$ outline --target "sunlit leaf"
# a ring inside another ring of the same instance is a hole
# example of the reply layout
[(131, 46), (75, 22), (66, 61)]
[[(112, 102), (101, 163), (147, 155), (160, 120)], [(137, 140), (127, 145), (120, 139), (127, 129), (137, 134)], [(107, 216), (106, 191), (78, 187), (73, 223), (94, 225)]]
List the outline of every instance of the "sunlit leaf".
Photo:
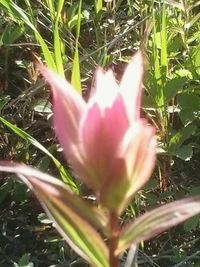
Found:
[(37, 40), (40, 45), (44, 55), (48, 67), (56, 71), (56, 67), (53, 56), (52, 55), (45, 41), (38, 31), (37, 29), (29, 18), (26, 14), (22, 8), (21, 8), (16, 4), (12, 1), (3, 1), (1, 0), (0, 2), (7, 11), (10, 16), (11, 16), (13, 20), (17, 20), (18, 23), (22, 22), (30, 28), (34, 32), (36, 40)]
[(106, 228), (106, 220), (103, 214), (92, 208), (91, 206), (69, 190), (61, 181), (27, 166), (10, 162), (4, 162), (0, 162), (0, 171), (16, 173), (18, 177), (30, 187), (35, 193), (41, 204), (49, 216), (54, 222), (56, 227), (59, 232), (75, 251), (93, 266), (100, 267), (108, 267), (108, 253), (106, 245), (100, 235), (94, 227), (94, 226), (100, 229)]
[(193, 196), (195, 197), (188, 198), (164, 205), (149, 212), (141, 216), (122, 230), (119, 241), (118, 245), (117, 254), (121, 253), (123, 251), (127, 248), (133, 243), (138, 243), (142, 241), (142, 240), (146, 240), (151, 238), (159, 234), (173, 226), (174, 226), (195, 215), (200, 213), (200, 196)]
[[(161, 50), (161, 66), (164, 67), (165, 71), (167, 71), (167, 25), (166, 27), (167, 21), (167, 14), (166, 9), (165, 2), (163, 3), (162, 12), (162, 20), (161, 37), (161, 41), (162, 45)], [(167, 72), (163, 73), (164, 76), (166, 76)]]
[(17, 135), (24, 140), (30, 143), (44, 153), (53, 160), (54, 163), (58, 169), (63, 181), (70, 187), (73, 191), (78, 193), (79, 191), (76, 185), (72, 180), (72, 179), (68, 174), (65, 169), (59, 161), (46, 149), (43, 145), (30, 135), (26, 132), (14, 125), (8, 121), (1, 117), (0, 118), (0, 122), (1, 122), (5, 125)]
[(78, 42), (80, 33), (81, 21), (81, 13), (82, 5), (82, 1), (83, 0), (79, 1), (78, 10), (78, 17), (76, 27), (76, 42), (73, 61), (72, 74), (71, 79), (71, 83), (76, 90), (80, 93), (81, 93), (81, 83), (80, 70), (79, 53), (79, 46)]
[(177, 149), (179, 149), (182, 144), (195, 133), (196, 129), (196, 127), (192, 125), (188, 125), (187, 127), (184, 127), (176, 133), (170, 138), (169, 145), (169, 151), (172, 153), (176, 153)]
[(61, 12), (63, 7), (64, 1), (65, 0), (59, 0), (57, 4), (58, 5), (55, 19), (54, 28), (54, 46), (55, 58), (57, 70), (58, 74), (62, 76), (63, 77), (65, 77), (63, 64), (62, 57), (62, 51), (61, 47), (62, 43), (59, 34), (59, 21)]
[(96, 20), (99, 21), (101, 17), (101, 14), (103, 6), (103, 1), (101, 0), (95, 0), (95, 10)]

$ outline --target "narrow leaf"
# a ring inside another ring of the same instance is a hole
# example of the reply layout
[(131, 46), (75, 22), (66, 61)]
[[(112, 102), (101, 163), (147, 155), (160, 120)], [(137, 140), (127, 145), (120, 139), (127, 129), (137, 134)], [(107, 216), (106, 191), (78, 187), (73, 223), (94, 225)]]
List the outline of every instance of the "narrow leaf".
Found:
[(58, 2), (57, 13), (55, 18), (54, 29), (54, 46), (55, 58), (57, 70), (58, 74), (62, 76), (63, 77), (65, 77), (63, 64), (62, 57), (62, 48), (61, 50), (62, 40), (60, 39), (59, 32), (59, 21), (61, 12), (64, 4), (64, 0), (59, 0)]
[(152, 19), (153, 17), (153, 52), (154, 70), (154, 74), (155, 84), (156, 88), (155, 101), (158, 107), (162, 109), (161, 110), (163, 113), (164, 105), (164, 99), (163, 90), (162, 79), (161, 70), (160, 61), (157, 44), (158, 42), (157, 29), (156, 25), (156, 21), (155, 12), (153, 8)]
[(95, 0), (95, 17), (97, 21), (99, 21), (101, 17), (101, 14), (103, 6), (103, 1), (101, 0)]
[(78, 44), (76, 44), (74, 56), (73, 63), (72, 74), (71, 79), (71, 83), (74, 88), (81, 94), (81, 83), (80, 70), (79, 59), (79, 55)]
[(68, 174), (63, 166), (47, 149), (40, 143), (34, 138), (30, 135), (16, 126), (12, 124), (8, 121), (1, 117), (0, 118), (0, 122), (1, 122), (5, 125), (18, 136), (27, 142), (30, 143), (45, 154), (52, 159), (58, 170), (61, 176), (63, 181), (75, 192), (78, 193), (79, 191), (76, 185), (72, 180), (72, 179)]
[(200, 196), (193, 196), (195, 197), (188, 198), (170, 203), (155, 209), (141, 216), (132, 223), (123, 229), (120, 235), (118, 246), (116, 253), (119, 254), (126, 249), (133, 243), (138, 243), (144, 240), (149, 239), (172, 227), (197, 214), (200, 213)]
[[(165, 2), (163, 3), (162, 12), (162, 20), (161, 37), (161, 63), (162, 67), (166, 67), (167, 69), (167, 24), (166, 26), (167, 22), (167, 15), (166, 11)], [(166, 73), (165, 74), (166, 76)]]
[[(20, 18), (20, 20), (24, 22), (27, 26), (31, 28), (35, 35), (36, 40), (37, 40), (40, 45), (46, 61), (48, 67), (55, 71), (56, 71), (56, 66), (52, 55), (46, 43), (36, 28), (22, 9), (12, 1), (9, 1), (9, 5), (4, 5), (4, 6), (9, 9), (7, 10), (10, 14), (11, 11), (14, 19), (17, 15), (17, 19)], [(16, 15), (14, 14), (17, 13)]]
[(52, 26), (54, 21), (55, 15), (55, 9), (53, 3), (53, 1), (51, 0), (47, 0), (45, 1), (46, 3), (47, 8), (49, 11), (51, 20)]
[(61, 181), (27, 166), (10, 162), (0, 161), (0, 171), (16, 173), (20, 179), (28, 185), (35, 193), (41, 204), (51, 219), (54, 220), (57, 230), (75, 251), (93, 266), (100, 267), (108, 267), (108, 250), (103, 240), (94, 227), (100, 228), (104, 228), (106, 224), (106, 220), (103, 214), (98, 213), (97, 210), (93, 209), (89, 204), (70, 191)]
[(72, 86), (81, 94), (81, 83), (80, 70), (79, 55), (79, 51), (78, 42), (80, 33), (81, 21), (81, 14), (82, 4), (82, 0), (79, 1), (78, 12), (78, 16), (76, 28), (76, 36), (75, 49), (73, 63), (72, 73), (71, 82)]
[(101, 0), (95, 0), (95, 11), (98, 16), (98, 13), (102, 11), (103, 3), (103, 1)]

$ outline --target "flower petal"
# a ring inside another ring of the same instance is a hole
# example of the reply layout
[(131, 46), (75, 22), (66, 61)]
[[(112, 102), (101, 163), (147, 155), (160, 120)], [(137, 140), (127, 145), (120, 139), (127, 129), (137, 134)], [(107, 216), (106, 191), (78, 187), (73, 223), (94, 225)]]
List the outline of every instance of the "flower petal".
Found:
[(108, 108), (108, 107), (103, 110), (97, 105), (100, 103), (95, 103), (89, 107), (81, 123), (80, 130), (80, 142), (83, 146), (84, 155), (87, 159), (88, 165), (91, 170), (91, 174), (94, 176), (97, 183), (97, 187), (96, 190), (99, 189), (103, 181), (107, 176), (110, 171), (111, 164), (122, 138), (129, 126), (129, 124), (124, 105), (123, 100), (119, 94), (113, 103), (112, 107)]
[(131, 127), (127, 132), (122, 143), (119, 154), (125, 159), (126, 165), (127, 175), (130, 185), (129, 189), (126, 196), (128, 199), (134, 195), (149, 179), (151, 175), (155, 165), (156, 147), (156, 141), (154, 136), (155, 130), (152, 126), (146, 125), (146, 120), (142, 120)]
[(100, 151), (99, 148), (99, 144), (103, 145), (102, 144), (102, 130), (103, 132), (102, 125), (102, 120), (99, 108), (95, 102), (88, 111), (83, 118), (81, 122), (79, 136), (80, 134), (80, 142), (82, 147), (83, 153), (85, 159), (85, 163), (88, 169), (88, 172), (81, 175), (86, 175), (88, 176), (84, 178), (88, 181), (87, 185), (95, 191), (98, 191), (99, 187), (100, 187), (101, 179), (100, 179), (103, 171), (105, 171), (106, 170), (102, 170), (105, 160), (103, 157), (102, 152), (102, 146), (100, 146)]
[(104, 73), (101, 69), (98, 69), (96, 73), (96, 82), (95, 80), (96, 85), (93, 92), (91, 92), (89, 103), (90, 106), (91, 104), (91, 103), (97, 102), (101, 110), (103, 110), (108, 107), (108, 108), (111, 107), (114, 101), (118, 94), (119, 88), (119, 87), (116, 82), (112, 71), (110, 70)]
[(127, 111), (130, 122), (132, 122), (140, 117), (140, 109), (141, 95), (141, 91), (143, 72), (143, 61), (142, 52), (138, 51), (134, 56), (131, 61), (128, 65), (122, 78), (120, 85), (120, 91), (124, 99), (126, 107), (127, 107)]
[(80, 119), (86, 107), (86, 104), (79, 94), (73, 89), (69, 83), (59, 76), (50, 70), (46, 68), (42, 65), (38, 65), (38, 69), (49, 84), (51, 88), (53, 95), (53, 110), (54, 114), (53, 118), (55, 131), (59, 141), (64, 150), (64, 152), (67, 157), (75, 151), (75, 145), (78, 141), (78, 131)]
[(125, 209), (128, 203), (133, 196), (149, 179), (154, 167), (155, 163), (155, 149), (156, 143), (154, 137), (154, 131), (153, 127), (147, 126), (144, 121), (140, 121), (131, 126), (131, 127), (126, 133), (120, 145), (115, 159), (113, 162), (111, 170), (102, 188), (100, 196), (102, 204), (106, 206), (110, 209), (119, 214)]

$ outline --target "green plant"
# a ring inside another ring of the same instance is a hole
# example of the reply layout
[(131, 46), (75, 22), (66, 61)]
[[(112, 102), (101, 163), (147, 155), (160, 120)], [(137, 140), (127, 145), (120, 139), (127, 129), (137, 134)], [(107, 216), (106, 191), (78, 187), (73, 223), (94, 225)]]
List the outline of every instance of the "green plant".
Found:
[[(125, 63), (140, 45), (145, 51), (146, 72), (144, 76), (144, 90), (142, 108), (142, 114), (157, 128), (158, 150), (158, 165), (153, 178), (135, 198), (121, 217), (120, 222), (124, 224), (150, 208), (160, 204), (191, 195), (194, 191), (198, 194), (199, 120), (199, 1), (189, 0), (180, 2), (174, 1), (114, 1), (110, 2), (89, 0), (82, 1), (80, 25), (78, 22), (79, 1), (65, 1), (59, 16), (57, 1), (14, 1), (0, 1), (1, 10), (0, 15), (0, 41), (1, 48), (0, 73), (1, 77), (0, 100), (0, 107), (1, 117), (15, 127), (25, 132), (25, 140), (2, 121), (0, 123), (0, 151), (1, 159), (5, 158), (30, 164), (45, 172), (47, 171), (61, 177), (59, 170), (50, 156), (32, 144), (32, 138), (36, 140), (52, 154), (68, 171), (69, 165), (64, 165), (59, 147), (55, 143), (55, 139), (49, 126), (51, 114), (48, 92), (44, 90), (44, 82), (36, 80), (38, 76), (31, 61), (28, 50), (38, 53), (47, 64), (41, 44), (29, 23), (35, 27), (46, 44), (55, 64), (57, 51), (60, 50), (61, 56), (57, 56), (57, 63), (61, 58), (66, 78), (71, 81), (71, 72), (80, 65), (80, 75), (78, 69), (77, 80), (80, 88), (80, 77), (84, 93), (88, 94), (90, 86), (94, 87), (91, 74), (96, 64), (113, 69), (117, 80), (120, 81)], [(150, 242), (144, 242), (139, 248), (139, 261), (142, 266), (157, 264), (162, 266), (165, 259), (165, 265), (171, 265), (185, 261), (189, 265), (199, 266), (198, 257), (195, 249), (198, 245), (198, 216), (172, 231), (166, 232)], [(6, 211), (2, 213), (1, 219), (2, 233), (0, 245), (0, 265), (7, 267), (13, 262), (18, 262), (24, 252), (24, 247), (19, 245), (12, 247), (14, 238), (10, 238), (10, 233), (14, 233), (15, 226), (11, 222), (19, 222), (19, 227), (23, 236), (23, 227), (18, 220), (21, 213), (35, 223), (34, 216), (37, 217), (38, 207), (32, 204), (29, 196), (17, 181), (13, 182), (2, 180), (0, 187), (2, 207), (8, 208), (8, 217)], [(48, 265), (60, 263), (60, 255), (57, 244), (43, 248), (41, 242), (38, 249), (33, 251), (27, 246), (27, 253), (31, 253), (31, 259), (36, 265), (44, 248), (48, 253), (41, 259)], [(160, 72), (162, 86), (156, 87), (155, 70), (154, 65)], [(66, 245), (65, 252), (69, 261), (65, 261), (65, 265), (70, 265), (74, 259)], [(35, 211), (31, 214), (26, 213), (26, 197)], [(78, 65), (74, 65), (76, 43), (78, 43)], [(164, 59), (161, 55), (166, 55), (167, 61), (167, 70), (162, 72)], [(43, 232), (39, 231), (35, 238), (43, 239)], [(87, 195), (87, 191), (83, 184), (80, 191)], [(77, 42), (76, 28), (81, 26)], [(166, 107), (160, 106), (156, 103), (163, 100)], [(47, 236), (52, 236), (52, 229), (47, 230)], [(18, 202), (19, 191), (24, 200)], [(26, 136), (27, 132), (31, 136), (30, 143)], [(11, 247), (13, 252), (5, 251), (7, 247)], [(3, 256), (3, 252), (9, 253), (7, 259)], [(55, 42), (59, 43), (56, 51)], [(152, 50), (158, 57), (153, 57)], [(167, 132), (162, 130), (165, 125)], [(160, 188), (157, 186), (160, 179)]]
[[(199, 23), (197, 22), (198, 14), (193, 17), (193, 10), (195, 6), (186, 1), (179, 4), (164, 1), (159, 12), (155, 14), (155, 8), (151, 7), (152, 17), (153, 31), (149, 40), (147, 48), (148, 52), (148, 58), (150, 69), (149, 75), (146, 76), (146, 81), (145, 85), (149, 95), (144, 100), (147, 108), (147, 112), (154, 109), (155, 119), (152, 117), (159, 132), (162, 164), (161, 170), (160, 183), (161, 187), (164, 191), (169, 184), (170, 171), (172, 159), (175, 156), (187, 161), (192, 157), (193, 150), (193, 146), (190, 142), (191, 136), (195, 134), (196, 127), (191, 123), (198, 117), (199, 99), (197, 96), (199, 84), (197, 80), (198, 63), (195, 61), (197, 50), (199, 51), (198, 45), (191, 42), (194, 38), (192, 29), (196, 28), (199, 29)], [(171, 14), (166, 10), (174, 8)], [(180, 119), (179, 125), (176, 124), (178, 119)], [(191, 39), (189, 41), (189, 34)]]
[[(119, 227), (118, 218), (136, 193), (148, 180), (154, 167), (156, 145), (153, 128), (140, 118), (141, 79), (143, 72), (142, 53), (138, 52), (134, 57), (126, 70), (119, 87), (115, 82), (112, 72), (103, 73), (100, 69), (97, 75), (96, 88), (88, 103), (84, 102), (78, 93), (64, 80), (56, 74), (37, 63), (39, 70), (51, 85), (53, 94), (54, 120), (55, 131), (67, 157), (83, 182), (92, 189), (96, 197), (97, 206), (92, 206), (75, 194), (60, 181), (48, 175), (27, 166), (9, 162), (0, 162), (0, 171), (16, 173), (18, 177), (33, 189), (46, 212), (55, 223), (57, 229), (60, 233), (79, 255), (83, 257), (91, 266), (102, 267), (119, 267), (119, 255), (133, 244), (137, 247), (138, 243), (150, 238), (196, 214), (200, 213), (200, 197), (197, 196), (167, 204), (147, 213), (132, 221), (127, 226)], [(111, 90), (107, 100), (105, 102), (105, 87)], [(137, 266), (137, 259), (133, 254), (132, 265)], [(121, 127), (117, 129), (119, 118)], [(137, 74), (135, 78), (131, 77), (133, 73)], [(129, 89), (131, 83), (134, 90)], [(106, 237), (107, 242), (103, 241)]]

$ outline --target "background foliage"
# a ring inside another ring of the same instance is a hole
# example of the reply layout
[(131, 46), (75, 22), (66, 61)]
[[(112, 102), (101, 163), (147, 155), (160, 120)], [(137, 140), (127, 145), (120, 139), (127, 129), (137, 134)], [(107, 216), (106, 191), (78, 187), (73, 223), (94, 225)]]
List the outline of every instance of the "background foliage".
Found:
[[(86, 197), (90, 194), (77, 181), (72, 169), (65, 164), (51, 128), (51, 104), (48, 91), (40, 79), (34, 67), (32, 52), (37, 53), (48, 66), (67, 78), (87, 101), (89, 89), (93, 84), (92, 75), (97, 65), (114, 70), (117, 79), (119, 80), (131, 55), (140, 47), (145, 51), (145, 69), (142, 114), (156, 126), (158, 143), (158, 163), (154, 175), (149, 183), (129, 207), (121, 219), (122, 223), (156, 205), (186, 196), (200, 193), (199, 174), (199, 116), (200, 100), (199, 96), (200, 52), (199, 40), (200, 36), (200, 1), (189, 0), (177, 1), (134, 1), (130, 0), (102, 1), (97, 0), (73, 1), (32, 1), (26, 0), (20, 1), (0, 0), (0, 56), (0, 158), (27, 163), (55, 175), (67, 183), (72, 189)], [(0, 266), (13, 266), (84, 266), (84, 264), (57, 235), (51, 223), (43, 214), (37, 202), (23, 185), (9, 176), (0, 180), (0, 226), (2, 230), (0, 234)], [(139, 262), (142, 266), (200, 266), (199, 216), (196, 216), (177, 228), (163, 234), (154, 240), (140, 245)]]

